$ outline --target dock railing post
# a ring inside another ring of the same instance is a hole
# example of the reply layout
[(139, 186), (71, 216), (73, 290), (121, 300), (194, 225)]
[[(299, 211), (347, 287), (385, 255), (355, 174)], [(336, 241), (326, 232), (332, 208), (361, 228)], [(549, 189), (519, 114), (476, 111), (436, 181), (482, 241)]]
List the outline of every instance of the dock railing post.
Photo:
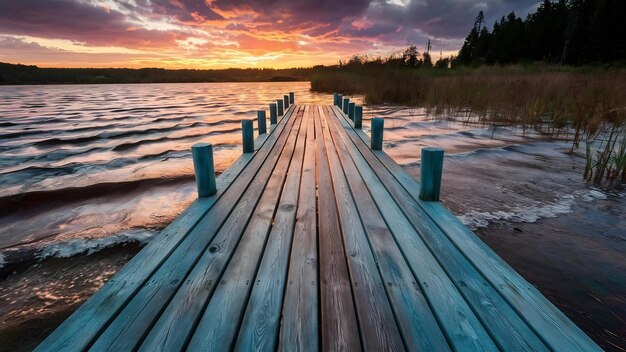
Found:
[(422, 148), (421, 152), (420, 173), (420, 183), (419, 198), (424, 201), (439, 201), (442, 175), (444, 152), (443, 148), (431, 147)]
[(290, 105), (289, 101), (289, 97), (288, 95), (284, 95), (283, 99), (284, 101), (284, 105), (285, 111)]
[(267, 132), (266, 123), (266, 119), (267, 119), (265, 110), (258, 110), (257, 113), (257, 119), (258, 131), (259, 135), (268, 133)]
[(338, 93), (333, 93), (333, 105), (337, 106), (338, 104), (337, 99), (338, 101)]
[(243, 153), (250, 153), (254, 152), (254, 146), (253, 125), (253, 121), (249, 119), (245, 119), (247, 120), (242, 120), (242, 135)]
[(340, 94), (338, 94), (337, 97), (337, 101), (336, 106), (340, 108), (341, 110), (342, 108), (343, 96)]
[(290, 105), (294, 105), (295, 103), (295, 93), (293, 92), (289, 92), (289, 99)]
[(282, 116), (284, 112), (283, 111), (283, 105), (284, 101), (280, 99), (279, 98), (276, 102), (277, 106), (277, 114), (278, 116)]
[(355, 106), (354, 113), (354, 127), (358, 129), (361, 129), (362, 127), (362, 117), (363, 107), (361, 106)]
[(277, 104), (275, 103), (271, 103), (269, 104), (270, 116), (270, 124), (273, 125), (277, 124)]
[(342, 111), (347, 115), (348, 113), (349, 98), (344, 98), (343, 101)]
[(372, 118), (371, 123), (371, 150), (382, 150), (383, 141), (384, 119), (382, 118)]
[(216, 182), (214, 164), (212, 144), (204, 143), (198, 143), (193, 145), (191, 149), (198, 194), (198, 198), (208, 197), (216, 193)]
[(348, 117), (352, 120), (354, 120), (354, 116), (355, 108), (356, 104), (353, 102), (349, 102), (348, 107)]

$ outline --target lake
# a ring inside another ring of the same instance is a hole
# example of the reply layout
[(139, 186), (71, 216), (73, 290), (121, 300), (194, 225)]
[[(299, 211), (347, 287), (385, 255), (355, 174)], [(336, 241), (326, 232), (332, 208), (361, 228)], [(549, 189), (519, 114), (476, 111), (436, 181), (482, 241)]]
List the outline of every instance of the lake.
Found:
[[(193, 201), (195, 193), (190, 147), (200, 141), (213, 143), (217, 172), (224, 170), (241, 154), (241, 120), (256, 118), (255, 109), (267, 109), (267, 104), (294, 90), (297, 104), (332, 104), (332, 95), (311, 92), (309, 83), (232, 83), (28, 86), (0, 86), (0, 350), (31, 349), (118, 270), (144, 245)], [(464, 116), (437, 118), (420, 109), (398, 106), (365, 106), (364, 130), (368, 131), (370, 117), (385, 116), (384, 150), (417, 178), (419, 174), (420, 147), (437, 145), (446, 149), (442, 201), (502, 257), (608, 351), (626, 349), (626, 216), (626, 191), (595, 188), (583, 181), (584, 151), (568, 154), (570, 144), (521, 126), (483, 126)]]

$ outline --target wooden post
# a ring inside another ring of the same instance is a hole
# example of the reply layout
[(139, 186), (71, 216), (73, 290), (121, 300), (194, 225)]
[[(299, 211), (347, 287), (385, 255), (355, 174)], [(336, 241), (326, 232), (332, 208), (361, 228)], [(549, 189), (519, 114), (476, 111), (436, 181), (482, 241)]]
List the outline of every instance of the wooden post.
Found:
[(277, 114), (278, 116), (282, 116), (284, 112), (283, 111), (283, 105), (284, 101), (280, 99), (279, 98), (276, 102), (277, 106)]
[(213, 153), (212, 144), (204, 143), (197, 143), (192, 146), (192, 156), (194, 167), (195, 177), (197, 185), (198, 197), (202, 198), (204, 197), (208, 197), (216, 193), (216, 181), (215, 177)]
[(283, 99), (284, 101), (284, 105), (285, 111), (290, 105), (289, 101), (289, 97), (288, 95), (284, 95)]
[(338, 95), (339, 97), (338, 93), (333, 93), (333, 105), (338, 106)]
[(342, 109), (342, 105), (343, 97), (341, 94), (338, 94), (337, 97), (337, 101), (336, 105), (341, 109)]
[(355, 106), (354, 113), (354, 127), (360, 129), (362, 128), (362, 117), (363, 107), (361, 106)]
[(345, 115), (346, 114), (348, 113), (349, 98), (344, 98), (343, 101), (342, 109)]
[(382, 118), (372, 118), (371, 123), (371, 150), (382, 150), (383, 141), (384, 119)]
[(295, 103), (295, 93), (293, 92), (289, 92), (289, 95), (290, 105), (294, 105)]
[(266, 119), (267, 119), (265, 110), (258, 110), (257, 113), (257, 119), (258, 131), (259, 135), (268, 133), (267, 132), (266, 125)]
[(419, 199), (426, 201), (439, 201), (442, 173), (444, 152), (443, 148), (431, 147), (422, 148), (421, 152), (420, 175), (420, 182)]
[(242, 120), (242, 135), (243, 153), (249, 153), (254, 152), (254, 146), (253, 125), (253, 121), (249, 119), (245, 119), (247, 120)]
[(271, 103), (269, 104), (270, 116), (270, 124), (273, 125), (277, 124), (277, 104), (275, 103)]
[(354, 116), (355, 108), (356, 104), (353, 102), (349, 102), (348, 107), (348, 117), (352, 120), (354, 120)]

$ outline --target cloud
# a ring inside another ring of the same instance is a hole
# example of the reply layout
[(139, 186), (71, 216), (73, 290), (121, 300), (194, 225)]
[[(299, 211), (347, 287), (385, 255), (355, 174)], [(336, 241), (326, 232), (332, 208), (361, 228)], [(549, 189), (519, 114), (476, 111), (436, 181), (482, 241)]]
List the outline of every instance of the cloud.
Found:
[(58, 59), (76, 54), (82, 59), (86, 55), (92, 55), (92, 63), (133, 66), (149, 64), (162, 67), (174, 65), (206, 67), (233, 64), (256, 67), (265, 66), (283, 67), (289, 64), (296, 65), (328, 64), (356, 53), (382, 55), (410, 44), (424, 45), (431, 38), (434, 51), (457, 51), (471, 26), (479, 10), (485, 11), (488, 25), (512, 10), (523, 16), (536, 6), (536, 0), (319, 0), (31, 0), (27, 1), (0, 0), (0, 28), (2, 60), (39, 64), (43, 62), (53, 66), (56, 59), (59, 65), (73, 64), (74, 60)]

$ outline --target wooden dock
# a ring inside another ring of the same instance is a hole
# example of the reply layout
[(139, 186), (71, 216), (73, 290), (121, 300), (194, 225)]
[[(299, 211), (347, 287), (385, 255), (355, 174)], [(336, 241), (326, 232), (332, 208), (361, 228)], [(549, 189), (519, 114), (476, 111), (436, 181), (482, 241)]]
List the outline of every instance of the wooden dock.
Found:
[[(288, 105), (294, 101), (293, 95), (282, 104), (273, 104), (268, 131), (253, 141), (244, 123), (244, 150), (248, 151), (214, 181), (199, 177), (201, 197), (140, 252), (36, 349), (40, 351), (225, 351), (230, 350), (245, 351), (359, 351), (601, 351), (597, 345), (438, 202), (420, 200), (420, 184), (390, 158), (360, 128), (360, 107), (348, 107), (350, 118), (337, 106)], [(207, 161), (194, 153), (197, 168)], [(261, 125), (265, 130), (264, 111)]]

